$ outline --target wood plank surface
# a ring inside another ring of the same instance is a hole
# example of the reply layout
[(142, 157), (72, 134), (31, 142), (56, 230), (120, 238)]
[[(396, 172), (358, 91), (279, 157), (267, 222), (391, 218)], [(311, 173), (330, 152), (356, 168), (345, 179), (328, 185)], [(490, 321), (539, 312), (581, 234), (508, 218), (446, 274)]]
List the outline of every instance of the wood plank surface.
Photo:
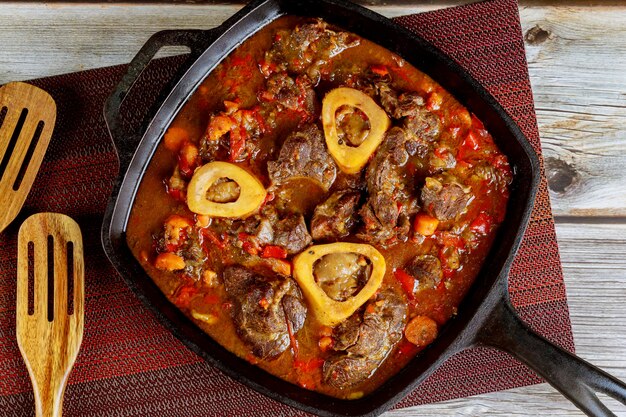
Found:
[[(540, 131), (545, 154), (561, 252), (578, 355), (626, 381), (626, 201), (626, 170), (626, 127), (626, 5), (619, 1), (596, 2), (600, 6), (591, 8), (589, 0), (522, 0), (520, 10)], [(63, 73), (128, 62), (152, 33), (162, 29), (215, 27), (238, 9), (238, 4), (202, 5), (165, 5), (1, 3), (0, 9), (0, 83)], [(547, 384), (389, 412), (387, 416), (534, 416), (538, 415), (577, 416), (583, 415)], [(389, 17), (436, 9), (467, 1), (426, 1), (419, 5), (397, 0), (394, 5), (372, 0), (373, 8)], [(626, 407), (619, 405), (614, 410), (619, 417), (626, 417)]]

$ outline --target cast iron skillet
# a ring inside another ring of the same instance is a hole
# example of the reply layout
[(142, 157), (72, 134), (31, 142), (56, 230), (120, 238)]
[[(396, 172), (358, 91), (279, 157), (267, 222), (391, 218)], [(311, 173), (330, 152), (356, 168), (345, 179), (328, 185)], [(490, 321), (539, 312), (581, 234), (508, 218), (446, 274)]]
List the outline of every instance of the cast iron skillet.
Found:
[[(603, 392), (626, 404), (626, 386), (601, 370), (554, 345), (532, 331), (518, 318), (508, 299), (507, 276), (530, 216), (539, 181), (539, 163), (534, 151), (516, 125), (489, 93), (460, 67), (424, 40), (372, 11), (341, 0), (258, 0), (251, 3), (219, 27), (211, 30), (162, 31), (156, 34), (143, 46), (105, 106), (105, 117), (119, 156), (121, 172), (109, 201), (102, 229), (102, 239), (106, 255), (130, 287), (170, 331), (201, 357), (233, 378), (272, 398), (303, 410), (325, 416), (373, 416), (382, 413), (403, 398), (448, 358), (463, 349), (479, 345), (493, 346), (513, 355), (537, 372), (588, 415), (613, 416), (594, 392)], [(159, 141), (178, 111), (210, 71), (244, 40), (273, 20), (284, 14), (319, 17), (373, 41), (396, 53), (433, 78), (481, 119), (513, 166), (514, 177), (507, 213), (483, 268), (458, 310), (458, 316), (446, 325), (434, 343), (373, 393), (358, 400), (340, 400), (300, 388), (267, 373), (230, 353), (203, 332), (169, 302), (131, 254), (125, 239), (126, 225), (138, 186)], [(189, 46), (191, 66), (177, 78), (169, 93), (140, 131), (128, 131), (120, 121), (120, 106), (145, 67), (161, 48), (170, 45)]]

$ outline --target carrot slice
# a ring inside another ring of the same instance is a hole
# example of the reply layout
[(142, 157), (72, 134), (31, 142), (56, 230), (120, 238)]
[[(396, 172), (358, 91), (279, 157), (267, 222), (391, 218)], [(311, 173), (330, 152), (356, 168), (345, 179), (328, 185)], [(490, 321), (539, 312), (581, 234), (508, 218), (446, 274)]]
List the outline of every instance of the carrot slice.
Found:
[(415, 218), (413, 226), (414, 231), (424, 236), (430, 236), (435, 233), (439, 224), (439, 220), (425, 213), (418, 213)]
[(184, 143), (190, 141), (189, 134), (186, 129), (179, 127), (170, 127), (167, 131), (164, 136), (164, 142), (167, 149), (177, 153)]
[(419, 348), (425, 347), (434, 341), (437, 337), (438, 331), (436, 322), (427, 316), (416, 316), (408, 323), (405, 329), (405, 336), (407, 340), (415, 345)]
[(183, 258), (175, 254), (170, 252), (165, 252), (167, 253), (162, 253), (157, 256), (155, 262), (155, 267), (160, 270), (164, 270), (171, 271), (181, 270), (185, 268), (185, 262)]

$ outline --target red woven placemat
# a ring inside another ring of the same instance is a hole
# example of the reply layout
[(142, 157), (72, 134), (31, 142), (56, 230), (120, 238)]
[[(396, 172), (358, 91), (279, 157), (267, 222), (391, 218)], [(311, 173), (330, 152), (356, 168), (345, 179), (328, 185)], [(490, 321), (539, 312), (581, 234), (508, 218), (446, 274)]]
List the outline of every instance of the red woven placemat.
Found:
[[(36, 211), (65, 212), (80, 222), (85, 242), (86, 269), (86, 319), (83, 345), (70, 379), (65, 398), (65, 415), (166, 416), (174, 415), (249, 416), (299, 415), (303, 413), (270, 400), (221, 374), (187, 349), (164, 328), (130, 291), (108, 263), (100, 246), (99, 232), (102, 214), (117, 171), (117, 164), (102, 116), (103, 103), (125, 70), (124, 65), (76, 73), (32, 81), (51, 93), (57, 102), (59, 115), (54, 136), (33, 190), (19, 219), (0, 238), (0, 415), (26, 416), (34, 413), (30, 382), (15, 340), (15, 302), (16, 234), (21, 220)], [(527, 69), (516, 0), (491, 0), (485, 2), (395, 19), (446, 52), (472, 73), (500, 102), (518, 124), (540, 154), (540, 145)], [(559, 257), (545, 177), (543, 176), (531, 222), (509, 277), (511, 298), (522, 318), (540, 333), (569, 350), (573, 350), (573, 342)], [(454, 356), (398, 406), (403, 407), (537, 383), (541, 380), (525, 367), (504, 354), (490, 349), (472, 349)], [(132, 104), (140, 111), (172, 75), (180, 59), (173, 58), (153, 63), (143, 80), (144, 95)]]

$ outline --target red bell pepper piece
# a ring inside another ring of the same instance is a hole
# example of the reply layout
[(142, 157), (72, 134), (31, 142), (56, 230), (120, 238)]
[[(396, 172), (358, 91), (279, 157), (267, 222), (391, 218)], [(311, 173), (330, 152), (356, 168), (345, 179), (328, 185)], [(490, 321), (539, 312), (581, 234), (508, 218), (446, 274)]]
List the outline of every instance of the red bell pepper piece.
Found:
[(414, 277), (409, 274), (404, 270), (399, 268), (394, 271), (395, 277), (400, 283), (402, 287), (408, 296), (409, 300), (414, 300), (414, 293), (415, 285), (416, 281)]
[(489, 232), (493, 221), (491, 216), (484, 212), (480, 212), (476, 218), (472, 222), (470, 225), (470, 228), (473, 232), (485, 235)]
[(386, 66), (384, 65), (375, 64), (370, 66), (370, 70), (375, 74), (379, 75), (380, 76), (385, 76), (389, 74), (389, 72)]
[(263, 250), (261, 253), (261, 257), (265, 258), (269, 258), (286, 259), (288, 255), (287, 251), (283, 248), (279, 246), (272, 245), (268, 245), (263, 248)]

